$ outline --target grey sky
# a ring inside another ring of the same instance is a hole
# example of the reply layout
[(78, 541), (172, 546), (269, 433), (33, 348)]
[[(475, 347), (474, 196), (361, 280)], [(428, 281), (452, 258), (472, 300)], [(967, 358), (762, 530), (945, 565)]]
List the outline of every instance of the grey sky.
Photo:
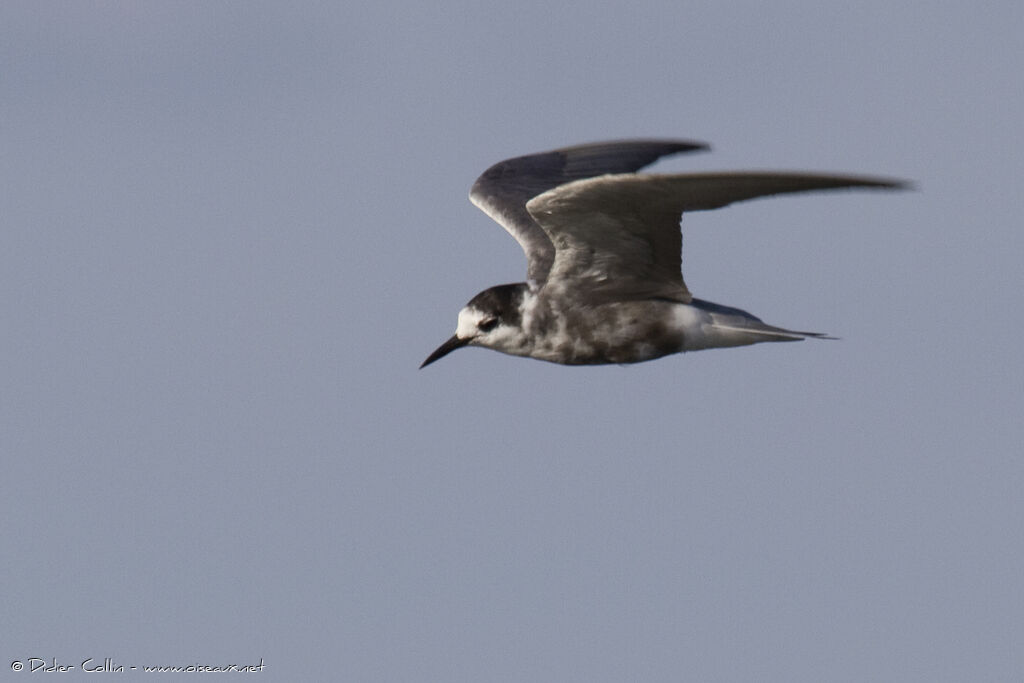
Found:
[[(0, 408), (3, 672), (32, 656), (78, 667), (88, 656), (133, 666), (265, 663), (264, 679), (371, 681), (1006, 681), (1024, 678), (1024, 580), (1021, 311), (1024, 7), (1019, 3), (555, 3), (266, 3), (8, 2), (0, 6), (0, 99), (3, 247), (0, 251)], [(495, 160), (573, 143), (636, 135), (708, 140), (714, 151), (660, 163), (657, 170), (786, 169), (878, 174), (915, 180), (916, 193), (828, 193), (758, 201), (684, 218), (685, 280), (697, 296), (747, 309), (774, 324), (835, 334), (843, 339), (684, 354), (632, 367), (568, 368), (464, 349), (419, 373), (417, 364), (453, 331), (458, 310), (479, 289), (525, 276), (520, 248), (465, 198), (472, 180)]]

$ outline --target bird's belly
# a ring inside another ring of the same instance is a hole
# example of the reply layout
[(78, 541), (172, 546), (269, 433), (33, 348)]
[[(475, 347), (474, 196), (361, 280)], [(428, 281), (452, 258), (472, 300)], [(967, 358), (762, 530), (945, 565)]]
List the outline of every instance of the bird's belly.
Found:
[(684, 338), (675, 325), (672, 309), (680, 304), (655, 300), (651, 301), (606, 304), (601, 306), (573, 309), (551, 317), (550, 324), (536, 335), (531, 357), (566, 364), (622, 364), (646, 361), (684, 350)]

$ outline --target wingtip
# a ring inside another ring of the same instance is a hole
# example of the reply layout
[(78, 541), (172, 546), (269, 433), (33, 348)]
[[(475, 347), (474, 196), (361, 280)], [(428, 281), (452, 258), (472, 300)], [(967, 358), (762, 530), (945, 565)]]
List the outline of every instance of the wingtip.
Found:
[(914, 191), (918, 190), (916, 182), (900, 178), (867, 176), (857, 176), (856, 179), (858, 180), (861, 187), (873, 188), (898, 191)]
[(712, 150), (712, 144), (703, 141), (686, 139), (650, 139), (649, 142), (657, 144), (659, 143), (671, 146), (675, 149), (669, 154), (679, 153), (707, 152)]
[(674, 140), (675, 144), (679, 145), (682, 151), (684, 149), (688, 151), (709, 151), (713, 148), (711, 144), (703, 141), (693, 140)]

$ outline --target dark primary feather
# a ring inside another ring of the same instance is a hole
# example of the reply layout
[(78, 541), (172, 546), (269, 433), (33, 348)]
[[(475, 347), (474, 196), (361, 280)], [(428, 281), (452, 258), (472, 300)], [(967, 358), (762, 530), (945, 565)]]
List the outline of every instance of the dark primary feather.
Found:
[(705, 143), (679, 140), (628, 140), (579, 145), (505, 160), (490, 167), (475, 182), (470, 193), (470, 200), (501, 225), (520, 243), (528, 260), (528, 279), (542, 283), (547, 277), (555, 258), (555, 249), (548, 237), (526, 209), (526, 202), (540, 194), (564, 184), (606, 174), (632, 173), (667, 155), (709, 149)]

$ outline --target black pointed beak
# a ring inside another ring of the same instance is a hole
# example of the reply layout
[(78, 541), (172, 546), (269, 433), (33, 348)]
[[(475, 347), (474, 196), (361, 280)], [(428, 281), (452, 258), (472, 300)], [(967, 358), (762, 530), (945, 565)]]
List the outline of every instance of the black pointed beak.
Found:
[(421, 369), (443, 357), (453, 351), (469, 343), (469, 338), (461, 339), (456, 335), (454, 335), (446, 341), (433, 352), (428, 357), (420, 366)]

